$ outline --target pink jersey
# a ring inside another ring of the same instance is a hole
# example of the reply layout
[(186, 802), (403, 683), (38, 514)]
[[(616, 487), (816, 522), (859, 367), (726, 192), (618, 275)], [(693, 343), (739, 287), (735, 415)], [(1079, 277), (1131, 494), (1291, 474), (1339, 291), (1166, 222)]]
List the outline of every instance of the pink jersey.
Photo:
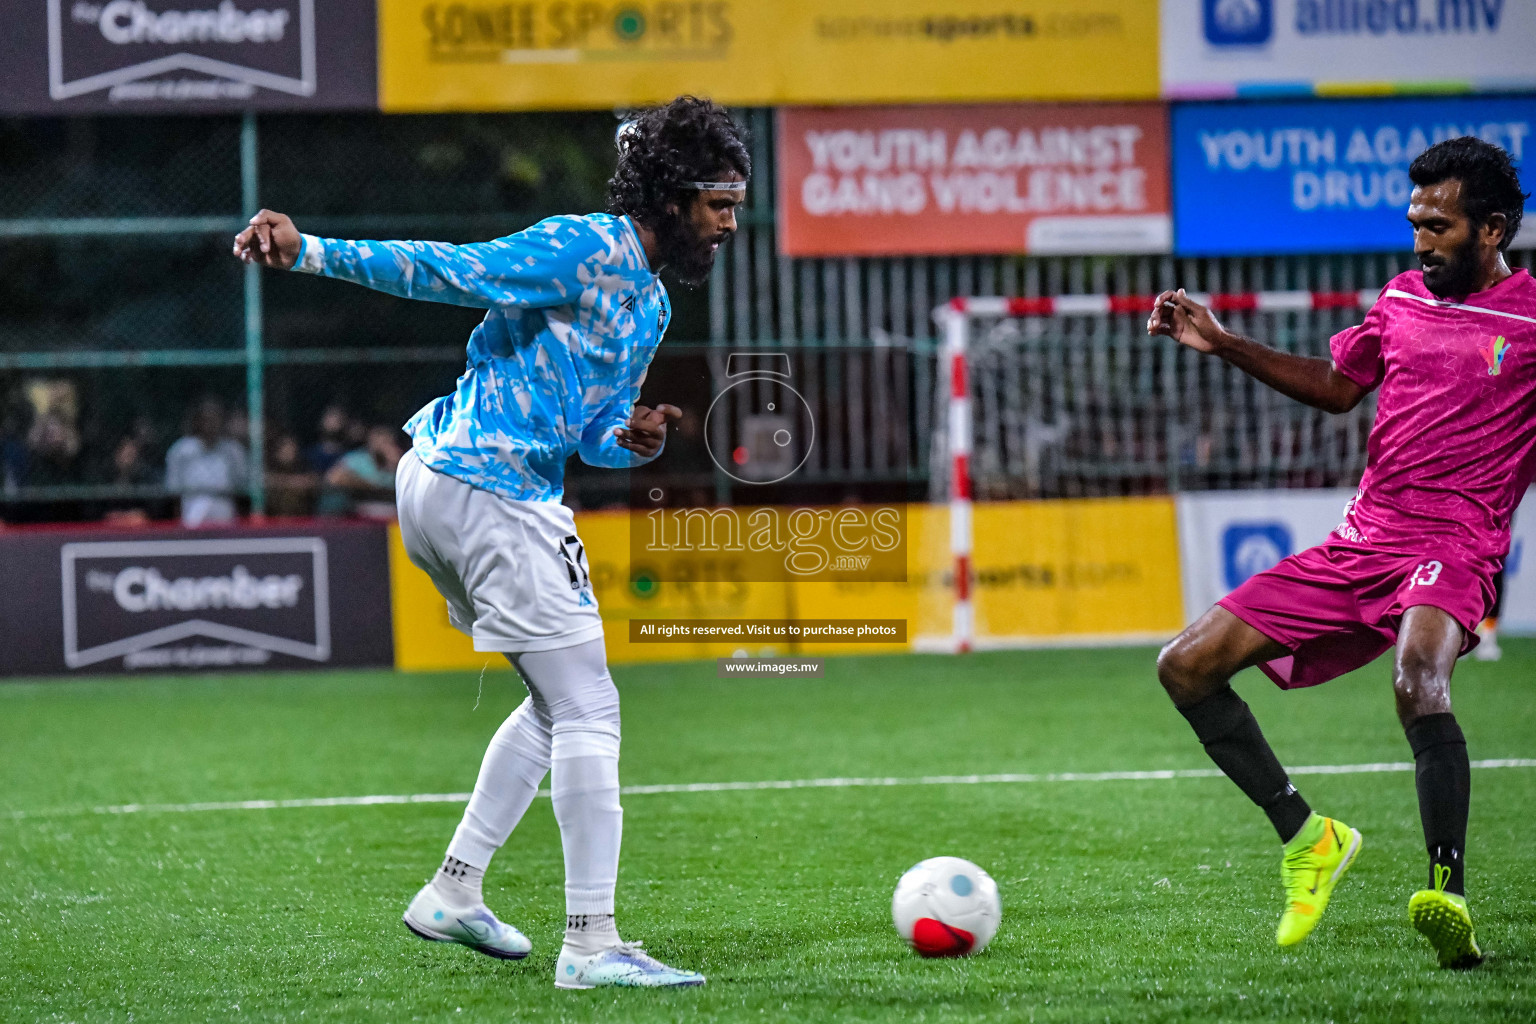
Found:
[(1454, 302), (1437, 299), (1423, 284), (1421, 271), (1409, 271), (1392, 279), (1361, 325), (1338, 333), (1330, 342), (1336, 369), (1363, 388), (1380, 388), (1378, 410), (1368, 447), (1368, 462), (1360, 488), (1335, 536), (1389, 551), (1430, 553), (1433, 548), (1447, 548), (1478, 560), (1501, 559), (1509, 550), (1511, 517), (1536, 472), (1536, 281), (1523, 269), (1497, 285)]

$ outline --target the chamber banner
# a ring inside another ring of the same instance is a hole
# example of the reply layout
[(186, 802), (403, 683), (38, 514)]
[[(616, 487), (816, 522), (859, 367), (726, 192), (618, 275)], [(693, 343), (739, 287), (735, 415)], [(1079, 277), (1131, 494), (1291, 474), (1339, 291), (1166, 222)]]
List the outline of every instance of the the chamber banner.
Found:
[(390, 665), (393, 661), (385, 526), (377, 524), (315, 524), (234, 531), (162, 529), (140, 531), (66, 530), (17, 531), (0, 535), (0, 560), (6, 567), (6, 586), (0, 590), (0, 676)]
[(0, 114), (47, 115), (111, 112), (134, 113), (209, 113), (248, 110), (373, 110), (377, 108), (376, 10), (373, 0), (37, 0), (6, 4), (0, 40)]

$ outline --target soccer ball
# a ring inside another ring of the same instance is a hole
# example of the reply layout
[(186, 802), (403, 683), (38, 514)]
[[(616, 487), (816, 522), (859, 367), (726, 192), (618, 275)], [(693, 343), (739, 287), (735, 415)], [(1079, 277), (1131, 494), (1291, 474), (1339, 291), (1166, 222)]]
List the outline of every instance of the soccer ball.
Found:
[(999, 927), (1001, 908), (996, 882), (977, 865), (961, 858), (944, 856), (924, 860), (907, 871), (899, 881), (893, 898), (892, 913), (897, 932), (921, 955), (927, 957), (963, 956), (979, 952), (987, 946)]

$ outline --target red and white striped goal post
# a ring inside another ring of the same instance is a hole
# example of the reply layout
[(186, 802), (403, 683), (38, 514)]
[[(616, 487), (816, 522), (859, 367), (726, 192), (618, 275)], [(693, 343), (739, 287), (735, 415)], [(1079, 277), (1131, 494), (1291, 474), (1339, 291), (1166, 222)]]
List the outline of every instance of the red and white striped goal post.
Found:
[[(1151, 313), (1156, 296), (1096, 294), (1041, 297), (957, 297), (934, 310), (943, 331), (943, 352), (949, 366), (948, 443), (951, 465), (948, 501), (955, 595), (952, 617), (953, 645), (958, 652), (969, 651), (975, 639), (971, 463), (973, 437), (969, 388), (968, 346), (970, 321), (974, 318), (1089, 316)], [(1303, 313), (1315, 311), (1369, 308), (1381, 294), (1379, 288), (1355, 291), (1271, 291), (1228, 293), (1187, 293), (1191, 299), (1217, 312)]]
[[(1035, 298), (1013, 297), (956, 297), (935, 312), (940, 315), (950, 313), (976, 317), (1020, 317), (1087, 316), (1137, 313), (1150, 315), (1156, 296), (1098, 294), (1094, 295), (1065, 295)], [(1381, 294), (1379, 288), (1355, 291), (1270, 291), (1209, 294), (1190, 292), (1188, 297), (1216, 312), (1304, 312), (1338, 309), (1369, 308)]]

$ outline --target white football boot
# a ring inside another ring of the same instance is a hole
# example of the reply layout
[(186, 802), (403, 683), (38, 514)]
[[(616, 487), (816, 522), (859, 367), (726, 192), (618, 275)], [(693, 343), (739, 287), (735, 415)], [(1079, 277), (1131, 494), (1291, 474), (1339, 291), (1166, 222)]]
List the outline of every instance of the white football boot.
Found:
[(1498, 643), (1497, 631), (1496, 627), (1485, 624), (1477, 628), (1477, 633), (1482, 642), (1471, 652), (1474, 660), (1482, 662), (1495, 662), (1500, 660), (1502, 656), (1502, 651)]
[(482, 904), (467, 908), (454, 907), (444, 902), (430, 881), (413, 899), (403, 916), (403, 921), (407, 928), (418, 937), (432, 941), (458, 943), (497, 959), (519, 960), (527, 956), (532, 943), (517, 929), (500, 921)]
[(706, 978), (701, 974), (671, 967), (660, 962), (643, 951), (639, 942), (617, 944), (595, 954), (585, 955), (572, 952), (568, 946), (563, 947), (556, 966), (556, 987), (564, 989), (589, 989), (601, 987), (687, 987), (704, 985)]

